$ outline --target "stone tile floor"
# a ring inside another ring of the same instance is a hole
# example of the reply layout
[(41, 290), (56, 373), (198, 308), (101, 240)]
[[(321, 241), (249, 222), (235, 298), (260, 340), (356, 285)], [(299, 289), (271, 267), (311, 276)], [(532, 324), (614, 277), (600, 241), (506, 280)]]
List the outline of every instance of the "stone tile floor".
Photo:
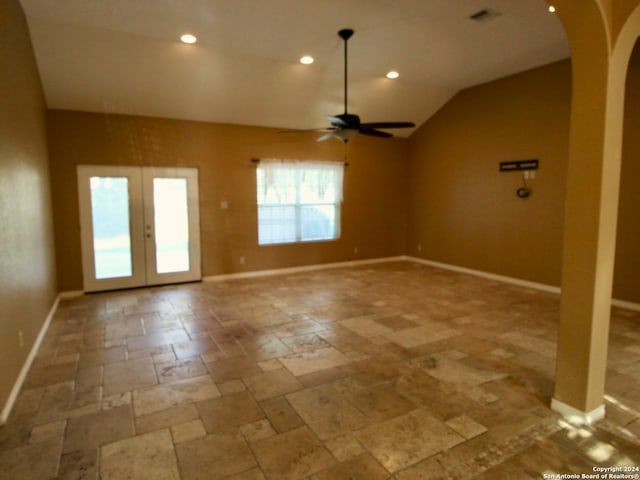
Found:
[(592, 474), (594, 466), (640, 466), (640, 313), (613, 309), (605, 420), (587, 428), (569, 425), (548, 409), (553, 389), (556, 327), (559, 302), (558, 296), (407, 262), (389, 263), (262, 278), (164, 287), (89, 295), (61, 302), (7, 424), (0, 429), (0, 479), (256, 479), (364, 479), (541, 479), (546, 474)]

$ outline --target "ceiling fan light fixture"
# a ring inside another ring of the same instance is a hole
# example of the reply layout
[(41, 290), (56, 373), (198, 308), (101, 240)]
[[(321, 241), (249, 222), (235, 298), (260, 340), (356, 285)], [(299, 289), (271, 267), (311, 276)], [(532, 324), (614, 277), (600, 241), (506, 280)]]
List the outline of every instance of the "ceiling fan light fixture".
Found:
[(306, 65), (312, 64), (314, 62), (314, 58), (312, 56), (308, 55), (305, 55), (301, 57), (299, 61), (303, 64)]
[(180, 38), (181, 42), (185, 43), (186, 44), (194, 44), (197, 42), (197, 38), (195, 35), (188, 33), (184, 33), (186, 34), (182, 34)]
[(393, 69), (386, 74), (386, 78), (391, 79), (396, 79), (399, 77), (399, 73)]
[(353, 129), (347, 128), (348, 129), (344, 129), (336, 130), (333, 134), (333, 136), (340, 139), (341, 140), (345, 143), (347, 143), (358, 134), (358, 130), (357, 129)]

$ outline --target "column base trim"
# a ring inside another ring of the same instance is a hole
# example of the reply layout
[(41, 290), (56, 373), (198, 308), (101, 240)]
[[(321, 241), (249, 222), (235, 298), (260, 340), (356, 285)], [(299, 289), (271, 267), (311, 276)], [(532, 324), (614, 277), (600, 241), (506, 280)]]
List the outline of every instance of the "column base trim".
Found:
[(605, 418), (605, 405), (603, 404), (599, 406), (595, 409), (589, 412), (583, 412), (565, 403), (554, 398), (551, 398), (551, 409), (564, 417), (568, 421), (573, 424), (585, 425), (589, 425)]

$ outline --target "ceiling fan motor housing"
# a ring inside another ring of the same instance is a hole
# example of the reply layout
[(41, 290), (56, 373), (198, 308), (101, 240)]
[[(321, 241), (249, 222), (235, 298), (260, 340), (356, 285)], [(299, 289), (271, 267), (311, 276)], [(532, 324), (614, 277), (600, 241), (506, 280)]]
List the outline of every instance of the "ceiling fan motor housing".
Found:
[[(360, 125), (360, 119), (358, 115), (346, 113), (335, 115), (331, 120), (332, 125), (341, 127), (346, 128), (358, 128)], [(340, 118), (341, 122), (335, 120)]]

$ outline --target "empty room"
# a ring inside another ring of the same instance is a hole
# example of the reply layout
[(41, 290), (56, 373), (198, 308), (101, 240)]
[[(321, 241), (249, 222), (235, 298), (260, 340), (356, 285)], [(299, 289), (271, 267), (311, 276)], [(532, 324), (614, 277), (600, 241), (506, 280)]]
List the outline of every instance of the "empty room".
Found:
[(355, 480), (603, 478), (640, 478), (640, 137), (640, 0), (326, 0), (149, 1), (137, 0), (0, 0), (0, 479)]

